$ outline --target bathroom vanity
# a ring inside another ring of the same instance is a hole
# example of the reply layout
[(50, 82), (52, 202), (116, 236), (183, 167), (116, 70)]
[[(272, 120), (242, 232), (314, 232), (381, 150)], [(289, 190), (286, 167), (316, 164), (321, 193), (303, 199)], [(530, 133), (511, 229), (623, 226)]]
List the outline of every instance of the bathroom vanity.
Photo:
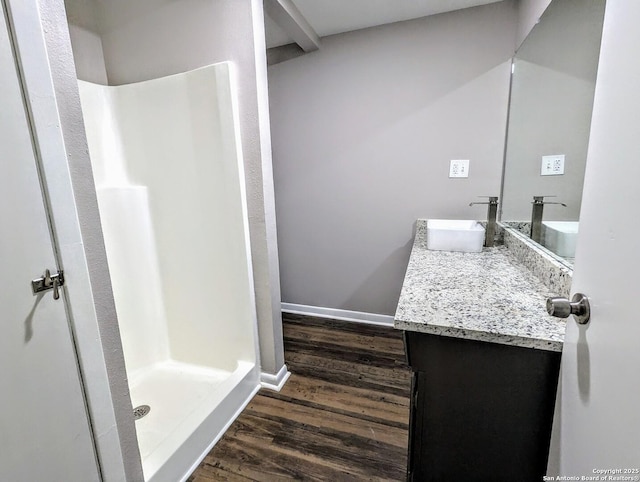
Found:
[(565, 322), (545, 313), (545, 298), (555, 294), (515, 258), (513, 250), (504, 245), (483, 249), (480, 253), (431, 251), (426, 248), (426, 221), (418, 220), (416, 235), (395, 318), (395, 327), (404, 331), (407, 358), (413, 372), (407, 481), (489, 480), (494, 481), (539, 481), (546, 472), (546, 468), (565, 327)]

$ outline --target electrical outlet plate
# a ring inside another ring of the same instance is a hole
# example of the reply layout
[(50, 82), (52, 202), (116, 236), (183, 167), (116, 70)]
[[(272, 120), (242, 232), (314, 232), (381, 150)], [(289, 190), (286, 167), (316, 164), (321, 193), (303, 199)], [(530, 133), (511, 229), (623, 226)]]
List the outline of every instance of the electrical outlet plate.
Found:
[(563, 175), (564, 171), (565, 155), (550, 155), (546, 156), (542, 156), (541, 171), (541, 176), (556, 175)]
[(469, 160), (450, 160), (450, 167), (449, 178), (467, 178), (469, 171)]

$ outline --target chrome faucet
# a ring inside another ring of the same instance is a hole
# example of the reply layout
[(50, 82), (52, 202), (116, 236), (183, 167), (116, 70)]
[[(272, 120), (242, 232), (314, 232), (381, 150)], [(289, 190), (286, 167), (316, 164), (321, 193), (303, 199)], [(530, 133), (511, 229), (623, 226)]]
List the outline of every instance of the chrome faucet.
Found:
[(551, 204), (562, 205), (563, 207), (567, 207), (566, 203), (556, 202), (545, 202), (544, 199), (546, 197), (556, 197), (554, 196), (534, 196), (532, 204), (532, 216), (531, 223), (530, 238), (537, 243), (541, 243), (541, 232), (544, 204)]
[(485, 238), (484, 247), (490, 247), (494, 245), (495, 232), (496, 228), (497, 209), (498, 203), (498, 196), (478, 196), (488, 198), (488, 202), (471, 202), (469, 206), (476, 204), (488, 204), (487, 223), (485, 234)]

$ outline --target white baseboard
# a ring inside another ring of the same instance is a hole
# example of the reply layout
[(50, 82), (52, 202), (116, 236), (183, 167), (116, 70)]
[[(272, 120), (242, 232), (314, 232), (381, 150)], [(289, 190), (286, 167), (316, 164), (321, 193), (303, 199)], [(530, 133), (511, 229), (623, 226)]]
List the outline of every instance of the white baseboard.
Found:
[(260, 383), (261, 387), (279, 392), (287, 381), (291, 374), (288, 370), (287, 366), (283, 365), (282, 367), (276, 375), (268, 374), (270, 373), (261, 372), (260, 377)]
[(313, 306), (288, 303), (281, 303), (281, 308), (283, 312), (325, 318), (330, 318), (345, 321), (364, 323), (373, 325), (394, 327), (394, 316), (346, 310)]

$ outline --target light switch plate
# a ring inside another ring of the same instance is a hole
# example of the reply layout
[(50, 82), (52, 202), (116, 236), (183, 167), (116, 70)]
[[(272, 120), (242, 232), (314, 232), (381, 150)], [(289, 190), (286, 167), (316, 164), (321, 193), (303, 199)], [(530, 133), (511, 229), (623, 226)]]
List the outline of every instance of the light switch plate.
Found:
[(550, 155), (546, 156), (542, 156), (541, 171), (541, 176), (554, 175), (563, 175), (564, 171), (565, 155)]
[(449, 178), (467, 178), (469, 171), (469, 160), (450, 160), (450, 167)]

